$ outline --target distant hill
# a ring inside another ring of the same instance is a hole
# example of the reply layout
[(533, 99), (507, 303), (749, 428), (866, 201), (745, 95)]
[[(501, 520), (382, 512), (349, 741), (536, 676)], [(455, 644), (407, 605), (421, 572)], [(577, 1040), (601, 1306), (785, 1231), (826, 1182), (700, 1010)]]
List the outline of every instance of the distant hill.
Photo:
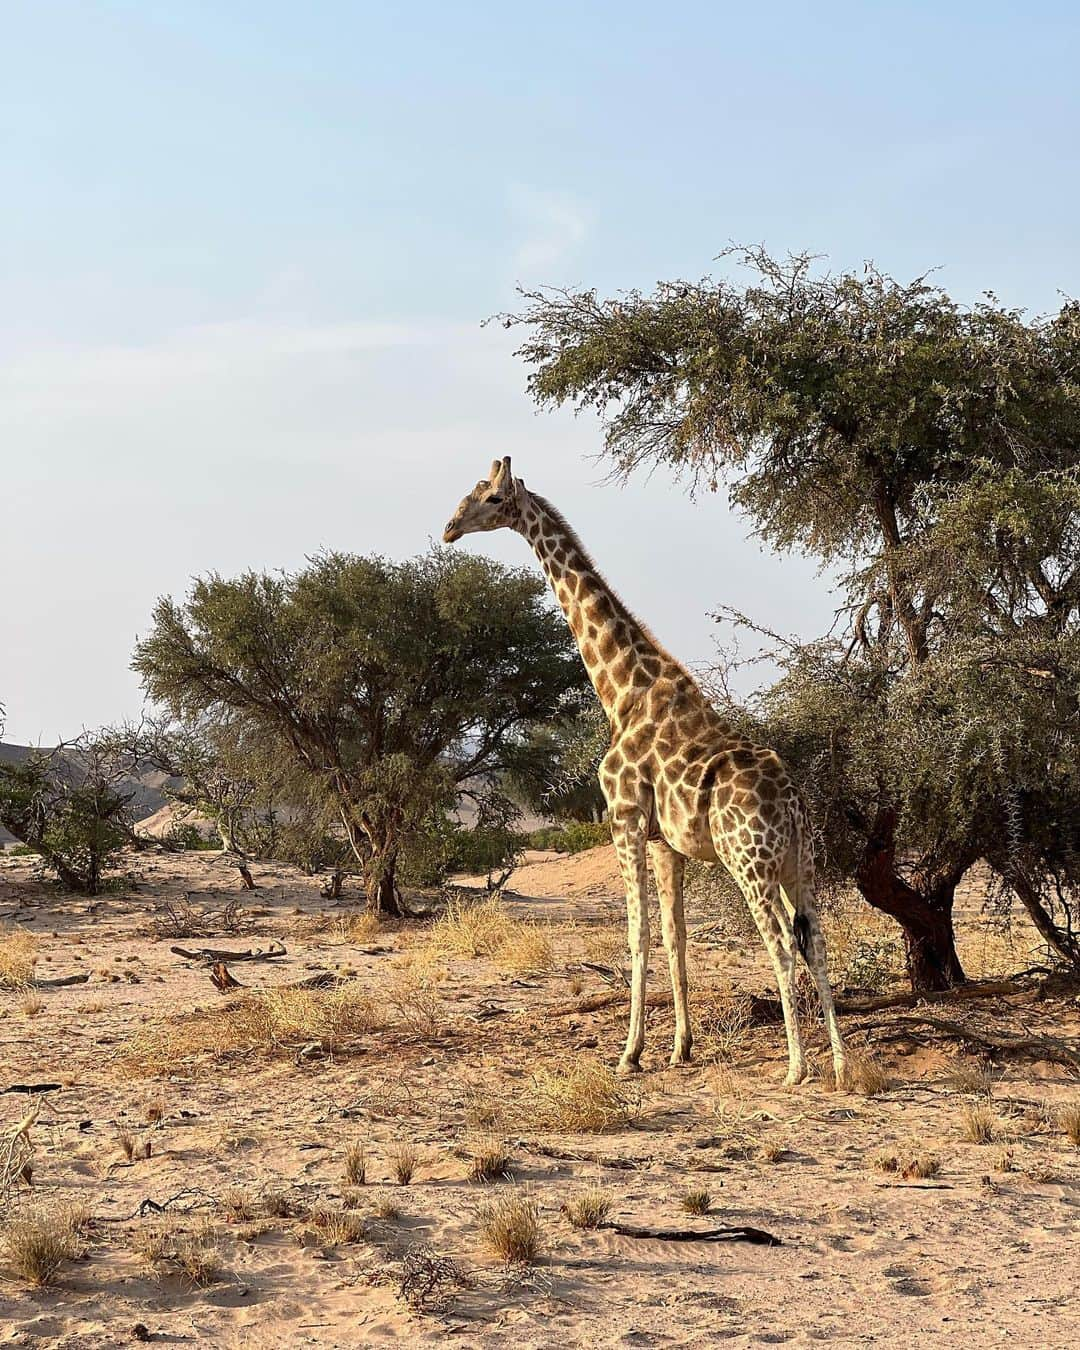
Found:
[[(146, 764), (127, 779), (127, 788), (132, 794), (130, 809), (134, 820), (139, 821), (159, 811), (167, 802), (164, 787), (180, 781)], [(38, 752), (38, 747), (32, 747), (0, 742), (0, 763), (21, 764)], [(12, 836), (0, 826), (0, 847), (12, 841)], [(49, 753), (48, 748), (42, 747), (43, 753)]]

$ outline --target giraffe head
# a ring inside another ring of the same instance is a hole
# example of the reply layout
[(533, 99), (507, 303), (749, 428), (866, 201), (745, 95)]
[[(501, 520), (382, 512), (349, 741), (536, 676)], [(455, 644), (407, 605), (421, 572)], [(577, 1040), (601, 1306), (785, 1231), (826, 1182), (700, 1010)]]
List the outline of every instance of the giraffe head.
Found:
[(464, 498), (446, 526), (443, 536), (444, 543), (452, 543), (466, 534), (516, 526), (521, 518), (521, 494), (524, 484), (512, 478), (510, 457), (493, 462), (488, 478), (478, 482), (474, 489)]

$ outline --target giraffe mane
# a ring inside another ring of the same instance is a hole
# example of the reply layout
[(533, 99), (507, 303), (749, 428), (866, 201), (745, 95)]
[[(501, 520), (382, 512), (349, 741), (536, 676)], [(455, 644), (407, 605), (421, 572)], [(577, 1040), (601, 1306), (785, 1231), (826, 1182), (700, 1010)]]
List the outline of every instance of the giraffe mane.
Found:
[(634, 624), (645, 639), (651, 643), (663, 660), (670, 662), (703, 694), (697, 681), (684, 665), (659, 642), (652, 630), (633, 613), (597, 566), (591, 554), (574, 528), (559, 509), (547, 499), (537, 493), (528, 490), (530, 496), (556, 523), (599, 581), (603, 585), (622, 616)]

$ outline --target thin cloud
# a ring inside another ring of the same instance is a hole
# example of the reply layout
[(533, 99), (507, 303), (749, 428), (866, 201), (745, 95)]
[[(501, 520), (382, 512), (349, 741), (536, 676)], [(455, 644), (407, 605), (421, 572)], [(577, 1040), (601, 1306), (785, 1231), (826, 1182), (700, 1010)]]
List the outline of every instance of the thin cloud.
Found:
[(509, 188), (509, 204), (520, 235), (512, 253), (512, 264), (517, 274), (534, 274), (562, 263), (574, 254), (587, 237), (591, 223), (588, 211), (582, 204), (564, 195), (544, 191), (522, 184), (515, 184)]

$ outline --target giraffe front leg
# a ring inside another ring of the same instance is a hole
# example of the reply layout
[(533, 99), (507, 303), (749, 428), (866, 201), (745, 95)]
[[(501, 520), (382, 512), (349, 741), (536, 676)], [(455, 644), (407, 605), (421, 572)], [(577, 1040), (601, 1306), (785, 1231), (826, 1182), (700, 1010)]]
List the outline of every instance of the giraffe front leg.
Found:
[(648, 843), (660, 904), (663, 938), (668, 958), (673, 994), (675, 1021), (674, 1045), (671, 1060), (672, 1065), (687, 1063), (691, 1060), (692, 1034), (689, 1013), (686, 962), (686, 934), (683, 897), (684, 858), (661, 839)]
[(631, 957), (631, 997), (629, 1025), (626, 1044), (618, 1069), (620, 1075), (640, 1072), (640, 1059), (645, 1039), (645, 993), (650, 940), (647, 895), (646, 841), (640, 818), (633, 820), (612, 820), (612, 835), (626, 890), (629, 950)]

